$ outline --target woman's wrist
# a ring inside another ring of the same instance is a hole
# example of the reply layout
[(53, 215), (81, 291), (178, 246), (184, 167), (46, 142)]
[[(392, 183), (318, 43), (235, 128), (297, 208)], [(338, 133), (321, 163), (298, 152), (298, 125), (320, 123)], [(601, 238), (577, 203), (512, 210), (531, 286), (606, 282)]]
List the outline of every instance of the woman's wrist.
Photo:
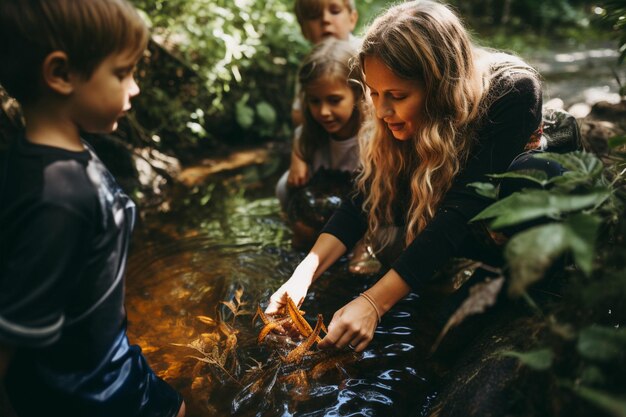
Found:
[(309, 254), (299, 264), (294, 272), (293, 277), (300, 283), (309, 286), (313, 283), (315, 273), (319, 265), (319, 257)]
[(381, 315), (380, 310), (376, 302), (371, 296), (364, 292), (359, 294), (359, 296), (364, 298), (372, 307), (376, 314), (377, 318), (377, 322), (380, 323), (381, 319)]
[(382, 316), (389, 310), (400, 300), (410, 293), (410, 287), (398, 273), (394, 269), (390, 269), (377, 283), (365, 292), (363, 293), (377, 308), (377, 313)]

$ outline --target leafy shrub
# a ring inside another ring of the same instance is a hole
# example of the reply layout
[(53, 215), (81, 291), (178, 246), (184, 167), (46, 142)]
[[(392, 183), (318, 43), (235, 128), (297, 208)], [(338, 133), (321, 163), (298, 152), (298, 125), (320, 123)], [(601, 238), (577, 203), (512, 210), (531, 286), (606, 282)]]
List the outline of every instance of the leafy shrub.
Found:
[[(133, 0), (134, 4), (144, 12), (152, 27), (154, 37), (175, 59), (168, 67), (150, 68), (153, 74), (146, 74), (143, 96), (138, 97), (141, 107), (152, 107), (145, 116), (151, 120), (160, 120), (163, 125), (178, 128), (191, 142), (207, 138), (215, 140), (227, 138), (231, 143), (284, 136), (289, 127), (290, 106), (296, 69), (301, 57), (308, 46), (303, 39), (289, 3), (281, 0), (269, 0), (262, 2), (251, 0), (194, 0)], [(181, 85), (186, 85), (187, 89), (180, 90)], [(166, 81), (159, 84), (158, 77)]]
[[(536, 182), (542, 189), (523, 190), (498, 201), (476, 216), (475, 220), (491, 219), (491, 228), (496, 229), (524, 224), (542, 218), (542, 223), (513, 235), (504, 248), (509, 278), (508, 292), (510, 296), (524, 296), (536, 310), (547, 309), (540, 314), (553, 336), (529, 352), (503, 352), (537, 371), (549, 372), (555, 386), (574, 394), (609, 415), (626, 417), (626, 404), (623, 388), (626, 384), (626, 332), (621, 326), (626, 315), (626, 201), (626, 153), (615, 150), (603, 162), (594, 155), (586, 152), (575, 152), (567, 154), (545, 154), (537, 156), (559, 163), (568, 170), (562, 176), (547, 179), (544, 173), (532, 171), (507, 173), (495, 176), (501, 178), (522, 178)], [(566, 284), (561, 301), (539, 307), (527, 294), (530, 286), (540, 280), (552, 278), (556, 275), (567, 277)], [(611, 144), (616, 149), (626, 144), (626, 136), (612, 139)], [(558, 262), (565, 255), (571, 259), (571, 267)], [(489, 186), (481, 183), (478, 188), (483, 194)]]

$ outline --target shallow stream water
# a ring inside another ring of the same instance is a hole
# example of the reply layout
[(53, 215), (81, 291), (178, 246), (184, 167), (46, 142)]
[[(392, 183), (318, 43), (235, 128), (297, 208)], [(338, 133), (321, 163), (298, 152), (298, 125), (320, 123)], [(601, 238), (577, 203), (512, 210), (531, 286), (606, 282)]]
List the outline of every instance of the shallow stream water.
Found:
[[(376, 332), (375, 340), (362, 355), (344, 363), (339, 362), (317, 379), (307, 378), (294, 384), (279, 382), (269, 392), (238, 403), (232, 401), (245, 395), (243, 387), (215, 367), (192, 358), (200, 356), (195, 350), (184, 346), (211, 332), (210, 327), (196, 316), (222, 317), (232, 324), (232, 316), (221, 302), (231, 300), (239, 287), (243, 289), (244, 308), (253, 311), (260, 302), (264, 306), (273, 290), (286, 280), (305, 253), (291, 248), (291, 233), (281, 215), (273, 190), (276, 174), (257, 166), (251, 166), (231, 175), (217, 176), (174, 202), (171, 212), (152, 216), (140, 222), (135, 232), (127, 274), (127, 305), (131, 341), (140, 345), (154, 370), (182, 393), (187, 403), (189, 417), (236, 415), (286, 416), (291, 415), (322, 416), (326, 415), (419, 416), (425, 411), (436, 394), (437, 365), (428, 359), (430, 344), (436, 336), (428, 308), (413, 295), (397, 305), (383, 320)], [(322, 314), (327, 325), (335, 311), (373, 283), (377, 276), (355, 276), (348, 273), (346, 259), (342, 259), (312, 287), (302, 307), (307, 312), (305, 316), (313, 326), (318, 313)], [(236, 372), (241, 376), (258, 362), (267, 363), (271, 347), (257, 346), (256, 337), (261, 327), (260, 323), (251, 324), (252, 314), (235, 317), (234, 328), (238, 330), (236, 353), (240, 366)]]

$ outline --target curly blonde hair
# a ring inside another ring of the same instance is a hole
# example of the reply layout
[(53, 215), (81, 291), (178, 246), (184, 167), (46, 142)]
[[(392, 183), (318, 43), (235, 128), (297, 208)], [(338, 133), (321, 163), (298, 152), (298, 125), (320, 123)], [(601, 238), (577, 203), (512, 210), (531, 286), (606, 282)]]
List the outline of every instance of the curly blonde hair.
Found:
[(395, 140), (383, 120), (376, 118), (372, 109), (360, 135), (362, 171), (357, 179), (358, 190), (365, 196), (364, 208), (368, 213), (368, 235), (370, 242), (379, 242), (376, 251), (391, 243), (392, 235), (385, 235), (386, 227), (394, 224), (394, 207), (400, 203), (399, 182), (409, 183), (408, 207), (402, 207), (406, 224), (405, 246), (411, 243), (433, 218), (440, 203), (467, 159), (473, 144), (473, 134), (482, 116), (493, 101), (505, 94), (507, 87), (490, 90), (490, 80), (513, 68), (529, 72), (533, 70), (520, 60), (507, 54), (500, 54), (475, 47), (468, 32), (454, 12), (445, 5), (427, 0), (417, 0), (393, 6), (374, 21), (365, 36), (357, 65), (361, 80), (365, 79), (364, 60), (368, 57), (374, 57), (382, 61), (394, 74), (403, 79), (413, 80), (424, 88), (423, 114), (419, 117), (420, 123), (413, 137), (406, 141)]

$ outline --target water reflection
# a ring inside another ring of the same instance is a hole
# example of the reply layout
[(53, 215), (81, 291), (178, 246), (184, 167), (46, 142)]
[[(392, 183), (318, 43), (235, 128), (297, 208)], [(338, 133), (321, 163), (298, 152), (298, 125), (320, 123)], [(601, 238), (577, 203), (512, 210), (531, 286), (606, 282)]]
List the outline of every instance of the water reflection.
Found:
[[(267, 370), (263, 377), (277, 380), (266, 393), (247, 396), (243, 386), (225, 378), (218, 378), (208, 365), (193, 358), (198, 352), (174, 344), (187, 345), (207, 331), (207, 325), (196, 316), (228, 315), (221, 301), (232, 299), (237, 288), (244, 287), (243, 298), (249, 309), (254, 309), (259, 301), (265, 302), (273, 290), (288, 277), (304, 254), (290, 249), (290, 233), (280, 215), (277, 201), (271, 197), (273, 180), (244, 181), (245, 175), (236, 179), (228, 178), (216, 179), (212, 184), (201, 187), (190, 197), (181, 198), (171, 212), (145, 219), (136, 232), (128, 268), (127, 301), (130, 339), (140, 345), (155, 371), (183, 393), (188, 406), (188, 417), (236, 415), (243, 416), (342, 416), (357, 415), (385, 416), (420, 415), (434, 392), (433, 379), (427, 353), (436, 329), (422, 326), (430, 320), (426, 309), (415, 302), (415, 296), (399, 303), (391, 314), (384, 317), (376, 332), (375, 340), (357, 361), (338, 361), (331, 369), (313, 377), (309, 374), (298, 384), (281, 383), (279, 371)], [(346, 261), (342, 260), (315, 284), (303, 306), (308, 321), (314, 324), (317, 313), (323, 314), (326, 325), (337, 309), (373, 283), (375, 277), (363, 278), (348, 274)], [(241, 367), (237, 370), (241, 375), (258, 361), (265, 363), (271, 352), (267, 346), (256, 346), (256, 337), (261, 326), (252, 324), (249, 316), (239, 316), (236, 323), (238, 342), (237, 354)]]

